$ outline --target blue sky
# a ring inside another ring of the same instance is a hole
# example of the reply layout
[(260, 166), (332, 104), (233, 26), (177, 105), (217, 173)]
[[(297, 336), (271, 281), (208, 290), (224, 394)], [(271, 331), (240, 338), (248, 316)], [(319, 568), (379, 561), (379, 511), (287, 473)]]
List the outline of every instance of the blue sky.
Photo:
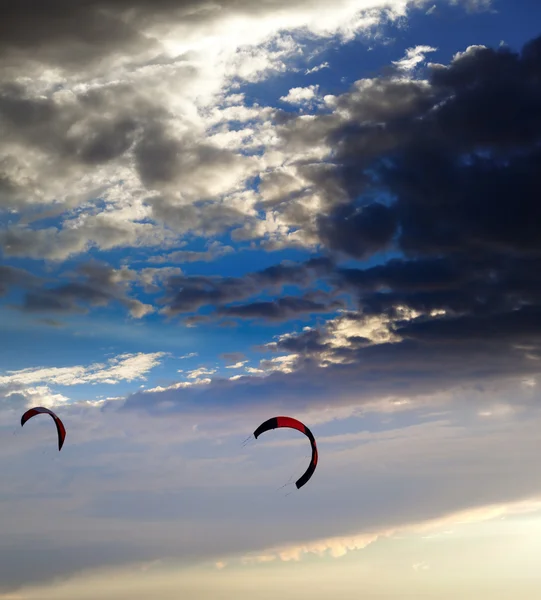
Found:
[[(333, 592), (345, 598), (537, 598), (541, 488), (537, 464), (541, 341), (539, 198), (541, 4), (532, 0), (444, 0), (428, 2), (365, 0), (273, 0), (262, 5), (224, 0), (207, 7), (196, 1), (136, 0), (72, 4), (57, 21), (54, 0), (45, 11), (39, 2), (15, 10), (0, 28), (0, 179), (0, 463), (3, 475), (0, 599), (125, 598), (204, 598), (297, 597), (327, 598)], [(301, 475), (310, 453), (305, 438), (293, 430), (272, 431), (242, 447), (259, 423), (279, 413), (301, 419), (317, 436), (320, 462), (312, 480), (298, 492), (290, 484)], [(59, 455), (52, 422), (43, 415), (19, 427), (21, 413), (33, 406), (48, 406), (64, 420), (68, 435)]]

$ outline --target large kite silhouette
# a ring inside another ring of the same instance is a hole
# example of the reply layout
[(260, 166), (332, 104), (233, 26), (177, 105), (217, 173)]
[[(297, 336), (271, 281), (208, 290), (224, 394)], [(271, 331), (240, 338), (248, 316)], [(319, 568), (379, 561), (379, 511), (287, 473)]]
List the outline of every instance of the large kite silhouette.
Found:
[(255, 430), (253, 435), (257, 439), (259, 435), (269, 430), (283, 427), (295, 429), (306, 435), (310, 441), (312, 449), (312, 455), (310, 463), (304, 474), (296, 481), (295, 486), (299, 489), (309, 481), (315, 471), (318, 461), (318, 453), (315, 439), (309, 428), (301, 422), (293, 418), (285, 416), (278, 416), (268, 420), (263, 423)]
[(66, 435), (66, 430), (63, 423), (60, 419), (54, 412), (49, 409), (42, 407), (36, 407), (32, 408), (25, 412), (21, 418), (21, 426), (23, 426), (28, 420), (37, 415), (42, 413), (49, 414), (53, 419), (56, 425), (57, 430), (58, 434), (58, 439), (59, 451), (60, 451), (64, 443)]

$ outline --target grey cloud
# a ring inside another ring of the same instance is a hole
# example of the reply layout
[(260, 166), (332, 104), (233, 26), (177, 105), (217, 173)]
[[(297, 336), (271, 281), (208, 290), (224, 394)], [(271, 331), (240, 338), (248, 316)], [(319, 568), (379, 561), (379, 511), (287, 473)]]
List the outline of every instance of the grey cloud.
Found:
[(147, 292), (154, 293), (161, 292), (163, 281), (174, 276), (182, 276), (183, 274), (182, 270), (177, 267), (162, 267), (158, 268), (146, 267), (137, 272), (137, 279)]
[[(432, 108), (435, 94), (433, 89), (413, 80), (397, 80), (388, 76), (356, 82), (350, 91), (336, 98), (335, 107), (347, 112), (352, 124), (357, 125), (383, 123), (399, 123), (403, 118), (410, 119), (412, 115), (420, 114)], [(347, 128), (341, 130), (347, 133)]]
[(4, 128), (3, 144), (22, 142), (57, 157), (66, 163), (78, 163), (89, 166), (108, 162), (123, 154), (131, 147), (139, 127), (137, 119), (124, 113), (125, 109), (133, 108), (133, 101), (127, 106), (119, 101), (126, 95), (125, 87), (117, 86), (116, 103), (111, 102), (111, 91), (107, 94), (100, 90), (93, 90), (74, 96), (65, 97), (60, 94), (47, 97), (30, 97), (21, 84), (6, 84), (0, 88), (0, 121)]
[[(121, 225), (97, 219), (79, 230), (79, 236), (64, 223), (61, 230), (50, 229), (37, 243), (24, 227), (10, 228), (2, 234), (6, 253), (15, 256), (66, 258), (94, 245), (105, 250), (120, 245), (137, 245), (152, 240), (157, 244), (167, 228), (179, 234), (215, 235), (235, 226), (234, 240), (258, 237), (253, 207), (239, 208), (240, 204), (231, 205), (222, 195), (235, 192), (260, 170), (256, 159), (212, 144), (195, 133), (190, 122), (181, 123), (144, 89), (146, 80), (137, 88), (137, 78), (130, 78), (131, 84), (94, 80), (94, 86), (76, 94), (62, 88), (41, 93), (8, 81), (15, 80), (11, 71), (0, 93), (0, 113), (6, 132), (7, 158), (0, 167), (0, 192), (5, 206), (46, 203), (59, 196), (69, 207), (78, 204), (82, 197), (97, 197), (104, 189), (71, 191), (84, 175), (98, 166), (104, 170), (95, 173), (96, 181), (112, 181), (120, 167), (134, 168), (148, 195), (146, 203), (157, 226), (129, 221)], [(174, 62), (161, 56), (156, 37), (164, 26), (214, 24), (230, 15), (266, 15), (289, 8), (304, 9), (314, 4), (301, 0), (292, 4), (281, 0), (259, 4), (223, 1), (211, 6), (191, 1), (100, 0), (68, 3), (63, 0), (53, 0), (46, 9), (31, 0), (25, 0), (20, 7), (9, 7), (5, 36), (0, 36), (0, 54), (6, 63), (30, 61), (15, 71), (30, 74), (43, 63), (83, 70), (92, 63), (106, 65), (108, 57), (117, 69), (122, 62), (122, 52), (131, 57), (131, 67), (166, 65), (193, 83), (196, 72), (188, 57), (177, 57)], [(277, 112), (272, 114), (287, 153), (325, 142), (331, 145), (338, 160), (336, 165), (316, 165), (299, 159), (293, 163), (306, 183), (301, 190), (294, 190), (290, 198), (271, 187), (281, 187), (281, 182), (261, 183), (262, 207), (278, 205), (281, 219), (292, 227), (298, 226), (304, 243), (320, 234), (321, 241), (335, 247), (336, 213), (322, 219), (314, 232), (314, 214), (301, 201), (317, 193), (324, 205), (324, 214), (338, 201), (342, 202), (362, 178), (351, 156), (352, 145), (363, 146), (367, 160), (395, 147), (398, 132), (407, 137), (406, 120), (414, 114), (422, 116), (443, 85), (429, 87), (416, 82), (396, 82), (389, 78), (366, 83), (337, 98), (335, 108), (350, 117), (329, 114), (317, 117), (312, 123)], [(31, 175), (19, 176), (23, 152)], [(188, 261), (197, 256), (182, 253), (170, 259)], [(381, 239), (368, 243), (365, 252), (372, 251)], [(265, 240), (266, 248), (280, 243), (275, 240)], [(98, 44), (101, 31), (107, 40)], [(139, 43), (142, 55), (133, 50)]]
[(207, 305), (214, 305), (221, 304), (244, 298), (255, 293), (257, 288), (241, 278), (231, 278), (224, 280), (214, 277), (191, 276), (193, 277), (171, 277), (167, 283), (167, 293), (162, 302), (167, 305), (164, 310), (166, 314), (171, 315), (193, 311)]
[(36, 286), (40, 284), (41, 279), (25, 270), (5, 265), (0, 265), (0, 296), (5, 294), (13, 287), (27, 288)]
[(40, 258), (48, 258), (54, 260), (64, 259), (72, 254), (78, 253), (86, 249), (88, 242), (77, 230), (50, 228), (36, 230), (22, 226), (16, 226), (0, 231), (0, 244), (6, 256)]
[(4, 0), (1, 7), (3, 15), (9, 15), (3, 19), (0, 28), (0, 57), (14, 66), (18, 66), (21, 62), (43, 64), (57, 64), (73, 68), (98, 59), (121, 47), (127, 49), (148, 46), (149, 42), (122, 17), (129, 5), (119, 6), (120, 11), (102, 11), (103, 3), (83, 2), (68, 2), (64, 0), (54, 0), (45, 7), (42, 3), (32, 0), (25, 0), (15, 7), (8, 0)]
[(207, 323), (211, 321), (210, 317), (206, 315), (192, 315), (184, 319), (184, 322), (187, 327), (195, 327), (201, 324)]
[[(450, 343), (443, 335), (424, 336), (413, 339), (414, 326), (410, 335), (405, 327), (403, 341), (367, 345), (354, 336), (349, 344), (331, 348), (315, 339), (303, 339), (303, 344), (288, 343), (283, 350), (307, 349), (313, 354), (305, 353), (293, 363), (293, 373), (276, 372), (261, 378), (247, 376), (235, 381), (216, 380), (211, 384), (195, 389), (184, 389), (179, 393), (173, 390), (154, 394), (137, 393), (126, 400), (125, 410), (136, 409), (153, 412), (155, 407), (169, 401), (172, 411), (195, 411), (207, 406), (220, 411), (220, 406), (232, 409), (232, 401), (236, 406), (254, 409), (263, 404), (272, 404), (274, 410), (313, 410), (319, 405), (327, 405), (330, 397), (334, 406), (360, 405), (390, 396), (412, 397), (437, 394), (444, 390), (452, 390), (458, 386), (465, 386), (535, 375), (540, 371), (535, 356), (541, 349), (538, 340), (532, 348), (532, 335), (518, 336), (516, 340), (526, 340), (530, 342), (528, 349), (518, 349), (511, 339), (497, 339), (497, 335), (486, 339), (465, 336)], [(322, 358), (325, 362), (325, 369), (320, 366)], [(324, 356), (318, 355), (323, 346)], [(446, 329), (452, 332), (452, 323)], [(282, 348), (278, 343), (276, 352)]]
[(235, 364), (245, 359), (246, 357), (244, 353), (240, 352), (228, 352), (220, 355), (221, 357), (226, 363), (231, 364)]
[[(497, 343), (507, 342), (518, 346), (526, 344), (533, 350), (541, 350), (541, 306), (527, 306), (509, 312), (485, 315), (465, 315), (452, 319), (430, 320), (423, 320), (419, 322), (397, 324), (396, 332), (406, 338), (429, 343), (433, 341), (437, 343), (457, 343), (462, 346), (466, 340), (470, 342)], [(508, 348), (511, 353), (513, 348)]]
[(245, 319), (255, 319), (259, 318), (271, 321), (282, 321), (294, 318), (300, 315), (305, 315), (321, 313), (331, 313), (344, 306), (343, 302), (337, 301), (326, 303), (318, 302), (306, 297), (285, 296), (271, 301), (261, 301), (243, 305), (222, 307), (218, 308), (216, 312), (219, 315), (239, 317)]
[(135, 158), (140, 178), (149, 189), (160, 189), (163, 185), (183, 183), (186, 193), (192, 192), (200, 199), (204, 199), (209, 193), (206, 188), (208, 178), (212, 180), (220, 171), (226, 172), (236, 168), (244, 162), (244, 158), (226, 149), (220, 148), (191, 135), (186, 135), (180, 138), (170, 136), (165, 130), (165, 126), (156, 124), (147, 129), (145, 134), (135, 148)]
[(339, 251), (358, 258), (365, 258), (373, 254), (377, 251), (386, 249), (390, 244), (396, 229), (396, 217), (393, 209), (379, 203), (372, 203), (357, 209), (348, 205), (339, 207), (329, 215), (319, 219), (319, 232), (324, 245), (331, 250)]
[[(210, 22), (222, 16), (224, 10), (246, 12), (260, 12), (260, 8), (253, 7), (247, 2), (237, 3), (223, 2), (212, 7), (202, 5), (195, 0), (176, 1), (172, 0), (103, 0), (79, 1), (53, 0), (45, 6), (37, 0), (24, 0), (16, 6), (4, 0), (1, 6), (4, 16), (0, 30), (0, 57), (16, 64), (17, 59), (74, 68), (89, 64), (115, 52), (137, 52), (154, 47), (157, 53), (157, 46), (154, 40), (143, 31), (157, 24), (177, 21), (193, 25), (205, 21)], [(285, 2), (276, 2), (277, 8)], [(40, 54), (35, 56), (39, 48)]]
[(133, 317), (139, 318), (152, 311), (151, 307), (128, 295), (128, 284), (135, 279), (135, 274), (127, 269), (114, 269), (105, 264), (97, 263), (85, 263), (78, 267), (75, 272), (71, 274), (72, 281), (49, 288), (44, 286), (40, 289), (26, 292), (21, 309), (26, 312), (44, 312), (65, 313), (78, 312), (83, 313), (87, 311), (86, 305), (95, 306), (105, 306), (114, 301), (118, 302), (128, 309)]
[(446, 258), (430, 258), (414, 260), (391, 259), (385, 264), (366, 269), (337, 269), (337, 274), (342, 282), (364, 292), (384, 290), (403, 291), (407, 292), (441, 290), (451, 289), (472, 280), (479, 274), (470, 264), (456, 259)]
[(165, 284), (166, 295), (159, 301), (166, 306), (163, 311), (169, 315), (191, 312), (208, 305), (219, 307), (257, 295), (264, 289), (276, 291), (286, 285), (307, 286), (321, 275), (329, 270), (332, 262), (325, 258), (314, 258), (305, 263), (297, 264), (279, 264), (248, 275), (242, 278), (227, 278), (204, 276), (180, 276), (170, 277)]
[(275, 343), (274, 350), (296, 354), (302, 354), (306, 356), (317, 355), (330, 350), (330, 347), (323, 332), (318, 329), (311, 329), (298, 334), (289, 336)]
[(173, 228), (180, 233), (193, 233), (197, 235), (212, 236), (221, 234), (231, 227), (237, 225), (245, 220), (245, 214), (241, 211), (222, 202), (197, 202), (193, 204), (183, 203), (174, 198), (163, 196), (157, 196), (148, 199), (148, 204), (152, 207), (153, 216), (158, 222), (162, 222)]

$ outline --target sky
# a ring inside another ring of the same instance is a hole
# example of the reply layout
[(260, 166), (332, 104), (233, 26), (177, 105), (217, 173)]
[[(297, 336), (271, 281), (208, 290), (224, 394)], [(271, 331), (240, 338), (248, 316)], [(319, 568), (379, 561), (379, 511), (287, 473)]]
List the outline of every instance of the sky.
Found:
[[(0, 600), (125, 600), (329, 598), (380, 600), (538, 599), (541, 588), (541, 412), (539, 387), (541, 367), (541, 4), (535, 0), (265, 0), (49, 0), (0, 1), (0, 524)], [(309, 463), (310, 447), (306, 437), (291, 429), (271, 430), (255, 440), (252, 433), (262, 421), (283, 414), (304, 421), (317, 439), (320, 460), (312, 479), (298, 491), (293, 484)], [(20, 426), (21, 414), (33, 406), (50, 407), (64, 422), (68, 437), (59, 453), (53, 420), (42, 414)]]

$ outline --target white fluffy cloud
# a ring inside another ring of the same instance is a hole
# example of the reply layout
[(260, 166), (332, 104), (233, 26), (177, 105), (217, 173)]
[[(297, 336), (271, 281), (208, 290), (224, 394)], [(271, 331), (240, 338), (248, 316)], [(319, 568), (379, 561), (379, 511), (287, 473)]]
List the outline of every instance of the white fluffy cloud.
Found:
[(294, 104), (302, 104), (309, 103), (317, 97), (318, 93), (319, 85), (311, 85), (307, 87), (299, 87), (291, 88), (286, 96), (279, 98), (284, 102)]
[(162, 352), (148, 353), (124, 354), (110, 359), (105, 363), (97, 363), (86, 366), (79, 365), (70, 367), (32, 367), (17, 371), (9, 371), (0, 376), (0, 385), (29, 385), (41, 383), (69, 386), (93, 383), (115, 384), (121, 381), (132, 381), (138, 379), (145, 379), (145, 375), (152, 369), (160, 364), (166, 353)]

